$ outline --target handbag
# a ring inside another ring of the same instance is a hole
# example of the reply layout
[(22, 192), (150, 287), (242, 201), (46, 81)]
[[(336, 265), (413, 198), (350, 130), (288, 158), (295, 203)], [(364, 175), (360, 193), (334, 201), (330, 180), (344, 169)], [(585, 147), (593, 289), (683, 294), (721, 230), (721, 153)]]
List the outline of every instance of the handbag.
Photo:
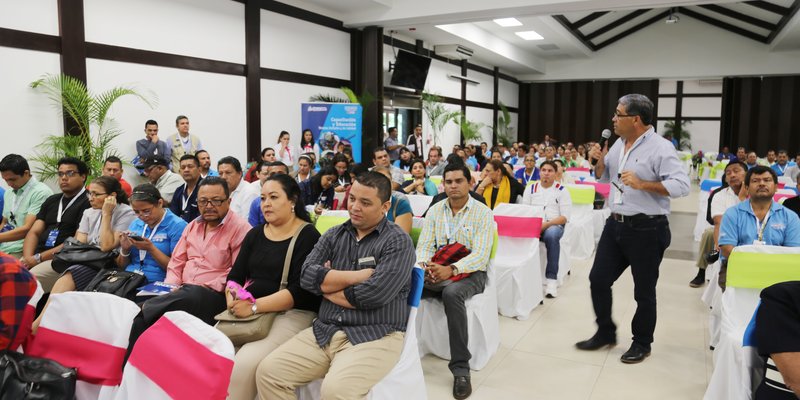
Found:
[(59, 251), (55, 253), (52, 262), (52, 268), (57, 272), (62, 273), (69, 267), (73, 265), (84, 265), (97, 270), (113, 267), (116, 259), (120, 253), (115, 249), (108, 252), (101, 251), (100, 248), (94, 245), (83, 243), (73, 237), (69, 237), (63, 242), (63, 246)]
[(87, 286), (83, 291), (90, 292), (97, 292), (108, 293), (132, 300), (134, 299), (139, 287), (143, 286), (146, 282), (146, 278), (143, 274), (116, 269), (102, 269)]
[(75, 395), (75, 389), (77, 373), (75, 369), (66, 367), (53, 360), (33, 357), (4, 349), (0, 354), (0, 400), (17, 400), (21, 399), (42, 400), (73, 399)]
[[(268, 335), (275, 318), (280, 312), (257, 313), (247, 317), (240, 318), (236, 316), (229, 310), (225, 310), (214, 317), (218, 321), (215, 327), (228, 337), (235, 347), (239, 347), (247, 343), (263, 339)], [(295, 243), (300, 233), (308, 223), (303, 223), (294, 234), (290, 243), (285, 257), (280, 286), (279, 290), (285, 289), (288, 284), (288, 274)]]
[[(439, 248), (431, 258), (431, 262), (441, 265), (450, 265), (460, 260), (472, 252), (464, 246), (465, 245), (456, 242), (445, 245)], [(435, 291), (442, 291), (447, 285), (465, 278), (470, 274), (462, 273), (439, 282), (435, 283), (424, 282), (424, 288)]]

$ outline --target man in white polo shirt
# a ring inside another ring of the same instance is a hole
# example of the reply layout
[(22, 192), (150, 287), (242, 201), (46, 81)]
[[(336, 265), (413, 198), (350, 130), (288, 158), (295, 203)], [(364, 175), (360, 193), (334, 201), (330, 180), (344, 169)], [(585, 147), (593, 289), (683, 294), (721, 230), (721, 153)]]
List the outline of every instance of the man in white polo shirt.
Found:
[(559, 183), (555, 182), (557, 167), (554, 161), (543, 161), (540, 167), (540, 181), (529, 186), (524, 192), (522, 203), (537, 206), (544, 207), (544, 216), (541, 228), (541, 239), (545, 244), (547, 250), (546, 283), (546, 297), (553, 298), (557, 296), (557, 280), (560, 250), (560, 240), (563, 235), (565, 225), (570, 215), (572, 201), (568, 190)]

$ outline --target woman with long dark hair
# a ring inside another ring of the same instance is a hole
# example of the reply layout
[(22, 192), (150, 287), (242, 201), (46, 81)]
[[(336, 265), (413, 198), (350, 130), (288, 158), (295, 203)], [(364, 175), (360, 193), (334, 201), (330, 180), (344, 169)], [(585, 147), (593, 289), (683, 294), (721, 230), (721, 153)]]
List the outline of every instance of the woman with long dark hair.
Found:
[(401, 169), (405, 171), (409, 171), (413, 160), (413, 153), (406, 147), (401, 147), (399, 151), (399, 159), (394, 162), (394, 166)]
[(302, 133), (300, 143), (300, 148), (303, 153), (313, 153), (315, 156), (319, 154), (319, 146), (314, 142), (312, 130), (305, 128)]
[(488, 206), (493, 210), (497, 204), (504, 203), (517, 203), (517, 197), (523, 195), (524, 191), (524, 187), (515, 178), (509, 174), (508, 170), (504, 167), (502, 162), (495, 160), (491, 160), (486, 165), (481, 174), (481, 182), (475, 187), (475, 192), (484, 196)]
[(425, 162), (420, 159), (414, 159), (412, 163), (411, 171), (412, 179), (405, 181), (401, 187), (403, 192), (407, 194), (423, 195), (434, 196), (438, 194), (438, 191), (435, 184), (426, 176)]
[(334, 184), (338, 175), (333, 166), (326, 166), (318, 173), (311, 178), (299, 184), (301, 192), (301, 198), (306, 206), (313, 205), (315, 214), (320, 215), (324, 209), (331, 209), (333, 205), (334, 191)]
[[(267, 223), (256, 226), (244, 237), (239, 254), (228, 276), (228, 280), (243, 286), (247, 281), (253, 282), (246, 288), (256, 301), (238, 299), (233, 291), (226, 290), (227, 309), (238, 317), (248, 317), (257, 313), (278, 312), (268, 335), (263, 339), (244, 344), (236, 353), (229, 388), (229, 398), (234, 400), (241, 399), (252, 400), (257, 394), (255, 378), (256, 370), (263, 359), (286, 341), (302, 330), (310, 327), (319, 310), (321, 298), (301, 288), (300, 283), (302, 266), (308, 254), (312, 251), (320, 236), (319, 232), (310, 223), (310, 219), (301, 198), (301, 191), (297, 182), (287, 175), (272, 175), (263, 185), (261, 193), (261, 210)], [(297, 237), (291, 250), (286, 288), (281, 287), (282, 274), (291, 242), (296, 233)]]

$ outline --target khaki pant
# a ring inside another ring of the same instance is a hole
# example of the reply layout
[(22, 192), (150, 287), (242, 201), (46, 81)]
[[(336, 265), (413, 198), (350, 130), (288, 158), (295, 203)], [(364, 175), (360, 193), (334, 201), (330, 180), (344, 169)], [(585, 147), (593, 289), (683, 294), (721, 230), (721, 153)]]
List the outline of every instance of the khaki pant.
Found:
[(404, 332), (393, 332), (378, 340), (352, 345), (343, 331), (336, 331), (328, 345), (320, 348), (315, 339), (312, 327), (304, 330), (269, 355), (257, 368), (256, 381), (260, 398), (273, 400), (296, 399), (295, 388), (307, 384), (316, 379), (325, 377), (321, 389), (321, 400), (341, 399), (346, 400), (364, 398), (372, 387), (390, 372), (398, 362), (403, 346)]
[(52, 260), (42, 261), (42, 262), (30, 269), (30, 271), (34, 274), (36, 278), (42, 286), (45, 293), (50, 293), (55, 283), (62, 274), (52, 269)]
[(699, 253), (697, 263), (697, 267), (701, 269), (706, 269), (708, 264), (706, 260), (706, 255), (711, 252), (714, 248), (714, 227), (705, 230), (702, 235), (699, 244)]
[(234, 359), (234, 365), (228, 391), (230, 400), (253, 400), (257, 392), (255, 377), (257, 367), (264, 359), (268, 355), (299, 332), (309, 327), (317, 314), (310, 311), (292, 309), (283, 314), (276, 316), (268, 336), (263, 339), (245, 344), (237, 352)]

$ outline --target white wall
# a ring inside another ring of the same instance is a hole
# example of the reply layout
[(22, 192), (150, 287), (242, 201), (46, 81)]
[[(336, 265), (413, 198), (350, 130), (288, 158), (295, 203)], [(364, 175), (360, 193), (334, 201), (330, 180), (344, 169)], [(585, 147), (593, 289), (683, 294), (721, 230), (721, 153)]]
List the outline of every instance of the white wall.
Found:
[(469, 100), (493, 104), (494, 100), (494, 80), (493, 76), (470, 70), (468, 70), (467, 76), (471, 79), (477, 80), (480, 84), (475, 84), (467, 81), (467, 99)]
[(519, 103), (519, 85), (515, 83), (503, 79), (499, 79), (499, 85), (498, 98), (502, 103), (508, 107), (518, 107)]
[[(712, 151), (717, 151), (719, 147), (720, 121), (701, 121), (693, 120), (684, 127), (691, 133), (691, 151), (696, 152), (700, 150), (705, 152)], [(682, 116), (684, 120), (689, 120), (693, 117), (721, 117), (721, 97), (684, 97), (682, 103)], [(685, 79), (683, 83), (683, 94), (695, 94), (700, 93), (713, 94), (722, 93), (722, 79)], [(657, 123), (657, 132), (664, 132), (665, 118), (674, 117), (676, 109), (676, 97), (659, 97), (658, 102), (658, 109), (659, 119)], [(677, 90), (677, 80), (662, 79), (659, 83), (659, 94), (675, 94)]]
[[(190, 132), (199, 136), (205, 149), (209, 150), (213, 166), (223, 156), (234, 156), (244, 163), (246, 150), (245, 77), (124, 63), (91, 59), (87, 61), (88, 87), (96, 93), (121, 85), (130, 85), (158, 95), (158, 106), (153, 110), (138, 99), (131, 97), (121, 98), (115, 105), (110, 114), (125, 132), (113, 144), (131, 160), (135, 155), (135, 141), (144, 137), (144, 122), (150, 118), (159, 122), (159, 135), (165, 139), (175, 132), (175, 118), (179, 115), (186, 115), (190, 121)], [(131, 171), (126, 171), (126, 177), (136, 178)]]
[(12, 29), (46, 34), (53, 35), (59, 35), (57, 4), (57, 0), (27, 0), (23, 1), (15, 0), (0, 0), (0, 27)]
[(267, 11), (261, 11), (261, 67), (278, 69), (349, 80), (350, 76), (350, 37), (348, 33)]
[(154, 51), (239, 63), (245, 63), (245, 52), (244, 5), (234, 1), (204, 0), (138, 0), (134, 1), (118, 0), (85, 0), (84, 9), (87, 41)]
[[(1, 135), (0, 158), (10, 153), (16, 153), (28, 158), (34, 156), (34, 147), (42, 142), (44, 138), (50, 135), (63, 135), (63, 125), (59, 112), (44, 94), (31, 88), (29, 84), (47, 73), (56, 74), (61, 68), (58, 54), (0, 47), (0, 118), (3, 122), (3, 131)], [(5, 185), (5, 181), (0, 178), (0, 184)], [(35, 169), (35, 165), (30, 166)]]
[(308, 102), (312, 95), (323, 94), (344, 97), (343, 93), (338, 89), (308, 85), (284, 82), (261, 80), (261, 108), (262, 134), (261, 138), (262, 148), (276, 144), (279, 133), (284, 129), (290, 133), (291, 144), (299, 145), (301, 132), (305, 127), (301, 127), (301, 104)]
[(770, 51), (768, 46), (687, 17), (682, 17), (680, 23), (672, 25), (657, 22), (632, 35), (596, 52), (588, 59), (571, 59), (546, 62), (546, 73), (521, 77), (526, 80), (559, 80), (653, 78), (683, 78), (714, 77), (740, 75), (800, 74), (800, 51)]
[(474, 122), (481, 123), (485, 125), (480, 131), (482, 135), (482, 139), (476, 142), (478, 143), (483, 142), (491, 143), (492, 136), (493, 116), (493, 111), (489, 109), (471, 107), (467, 107), (466, 112), (467, 120)]

